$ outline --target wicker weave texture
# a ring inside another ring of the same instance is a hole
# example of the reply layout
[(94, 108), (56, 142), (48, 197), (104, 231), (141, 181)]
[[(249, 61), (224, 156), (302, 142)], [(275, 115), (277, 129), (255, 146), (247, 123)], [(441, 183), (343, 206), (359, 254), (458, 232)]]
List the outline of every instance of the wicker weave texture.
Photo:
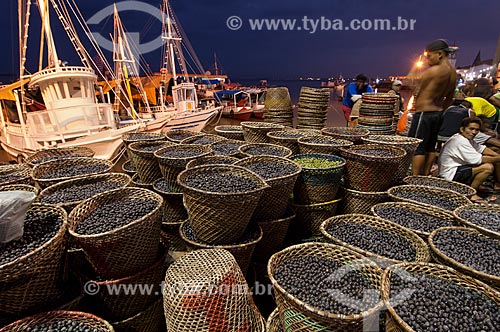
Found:
[[(83, 249), (98, 274), (103, 277), (115, 279), (129, 276), (144, 270), (153, 264), (157, 259), (159, 250), (161, 218), (161, 206), (163, 201), (162, 197), (155, 193), (146, 189), (130, 187), (108, 191), (86, 200), (77, 206), (69, 215), (69, 232), (74, 241)], [(118, 202), (125, 198), (154, 201), (157, 205), (150, 213), (126, 225), (104, 233), (89, 235), (83, 235), (76, 233), (75, 229), (82, 221), (101, 205), (113, 202)]]
[(31, 212), (37, 214), (45, 214), (49, 213), (57, 216), (62, 225), (54, 237), (47, 242), (27, 254), (8, 263), (0, 265), (0, 274), (2, 277), (0, 283), (0, 316), (16, 316), (37, 308), (41, 310), (52, 301), (57, 299), (62, 295), (61, 282), (63, 274), (63, 258), (67, 245), (65, 235), (67, 228), (67, 214), (62, 208), (53, 206), (37, 204), (33, 204), (31, 208)]
[(370, 214), (371, 209), (374, 205), (390, 201), (390, 199), (387, 192), (362, 192), (354, 190), (344, 188), (342, 192), (344, 197), (342, 207), (342, 212), (345, 214)]
[(36, 193), (34, 194), (38, 196), (39, 192), (39, 190), (35, 187), (31, 185), (21, 184), (12, 184), (14, 185), (10, 185), (0, 186), (0, 191), (26, 191)]
[(388, 311), (386, 322), (386, 331), (391, 332), (412, 332), (414, 331), (396, 312), (390, 301), (391, 299), (391, 285), (390, 278), (395, 273), (399, 274), (404, 273), (421, 273), (439, 278), (455, 284), (459, 286), (471, 289), (482, 293), (500, 306), (500, 293), (492, 288), (481, 282), (445, 266), (419, 262), (421, 263), (403, 263), (391, 266), (384, 271), (382, 282), (382, 296), (385, 305)]
[(0, 166), (0, 186), (4, 186), (8, 185), (19, 184), (33, 185), (32, 173), (30, 168), (25, 164), (15, 164), (11, 165)]
[[(35, 166), (33, 170), (33, 178), (41, 189), (44, 189), (60, 182), (76, 178), (83, 176), (100, 174), (109, 172), (113, 166), (112, 162), (110, 161), (94, 158), (74, 157), (76, 158), (62, 159), (46, 162)], [(43, 178), (48, 174), (57, 169), (70, 169), (78, 167), (83, 167), (86, 166), (100, 166), (103, 170), (96, 172), (90, 172), (78, 175), (56, 178)]]
[(398, 237), (402, 238), (415, 249), (416, 255), (413, 260), (415, 262), (429, 262), (431, 257), (427, 244), (419, 237), (414, 233), (403, 227), (398, 224), (372, 216), (360, 214), (337, 215), (325, 221), (320, 225), (321, 232), (326, 239), (338, 245), (344, 246), (361, 254), (367, 257), (373, 258), (383, 266), (400, 263), (400, 261), (384, 256), (367, 251), (357, 246), (356, 243), (346, 243), (330, 234), (327, 230), (328, 229), (333, 226), (340, 225), (354, 225), (359, 224), (372, 227)]
[(269, 332), (282, 332), (284, 331), (280, 321), (278, 309), (275, 309), (268, 318), (266, 324), (266, 331)]
[(290, 224), (296, 216), (294, 212), (290, 207), (283, 216), (282, 218), (276, 220), (264, 222), (257, 222), (263, 232), (263, 238), (258, 242), (254, 251), (253, 258), (258, 261), (265, 262), (275, 253), (282, 249)]
[[(211, 244), (228, 244), (239, 240), (243, 234), (252, 216), (265, 189), (269, 188), (262, 178), (240, 166), (226, 165), (215, 165), (211, 166), (200, 166), (184, 171), (178, 175), (178, 183), (183, 187), (184, 197), (184, 204), (187, 209), (192, 228), (197, 238), (204, 242)], [(215, 174), (219, 176), (227, 176), (244, 178), (255, 184), (255, 189), (246, 191), (230, 193), (216, 192), (210, 192), (195, 188), (190, 187), (187, 183), (188, 179), (193, 177), (204, 176), (204, 174)]]
[(296, 213), (296, 217), (290, 226), (293, 230), (293, 233), (300, 238), (307, 238), (313, 236), (321, 236), (320, 226), (325, 220), (335, 215), (340, 201), (342, 199), (337, 199), (332, 201), (328, 202), (305, 205), (292, 204), (292, 207)]
[(370, 321), (378, 319), (379, 311), (384, 307), (381, 299), (376, 306), (364, 312), (348, 316), (325, 311), (319, 309), (305, 303), (287, 292), (284, 288), (279, 285), (274, 276), (277, 269), (280, 265), (289, 260), (301, 257), (315, 256), (337, 261), (348, 265), (353, 269), (358, 270), (377, 290), (381, 289), (381, 280), (383, 271), (372, 262), (361, 255), (353, 251), (337, 245), (322, 243), (307, 243), (289, 247), (273, 255), (268, 263), (268, 274), (273, 285), (275, 296), (280, 318), (284, 331), (345, 331), (349, 332), (354, 331), (363, 332), (363, 325)]
[(469, 186), (458, 182), (445, 180), (440, 178), (435, 177), (423, 176), (408, 176), (403, 179), (403, 183), (410, 185), (419, 185), (428, 186), (450, 190), (466, 196), (471, 197), (476, 194), (476, 190)]
[(183, 203), (183, 196), (182, 192), (166, 192), (162, 190), (158, 187), (158, 183), (164, 179), (160, 179), (154, 182), (153, 187), (154, 191), (161, 195), (163, 198), (163, 203), (162, 207), (163, 215), (162, 222), (174, 223), (186, 220), (188, 218), (188, 214), (186, 209)]
[(112, 322), (111, 324), (114, 328), (116, 332), (161, 332), (166, 331), (165, 319), (163, 309), (163, 299), (161, 298), (143, 311), (131, 317), (121, 321), (117, 322)]
[(351, 141), (355, 144), (362, 144), (362, 139), (370, 135), (370, 131), (366, 129), (355, 128), (349, 127), (326, 127), (321, 130), (322, 134), (333, 137), (339, 139), (343, 139)]
[(87, 147), (83, 147), (75, 146), (76, 147), (54, 148), (40, 151), (36, 152), (25, 159), (24, 162), (32, 168), (36, 165), (45, 161), (46, 160), (50, 160), (62, 158), (75, 157), (88, 157), (90, 158), (94, 156), (95, 152), (91, 149)]
[[(339, 149), (343, 147), (347, 148), (354, 144), (352, 141), (341, 139), (336, 139), (332, 137), (328, 137), (323, 135), (317, 136), (308, 136), (302, 137), (298, 139), (299, 152), (302, 154), (339, 154)], [(324, 138), (328, 138), (331, 142), (323, 142)]]
[(284, 129), (284, 126), (278, 124), (266, 122), (258, 122), (244, 121), (240, 123), (243, 129), (244, 140), (249, 143), (269, 143), (267, 133), (274, 131), (279, 131)]
[(106, 321), (94, 315), (88, 313), (71, 311), (51, 311), (28, 317), (13, 323), (0, 329), (1, 332), (24, 332), (37, 326), (45, 323), (69, 320), (82, 324), (96, 332), (114, 332), (113, 327)]
[(255, 305), (245, 279), (234, 258), (228, 251), (221, 249), (200, 249), (185, 255), (171, 265), (166, 274), (165, 279), (164, 309), (168, 332), (219, 331), (265, 331), (265, 322)]
[(281, 218), (286, 211), (288, 204), (290, 195), (291, 195), (298, 176), (302, 169), (299, 165), (287, 159), (277, 157), (265, 156), (257, 156), (245, 158), (235, 163), (236, 166), (249, 167), (256, 164), (267, 164), (278, 169), (286, 166), (294, 170), (290, 173), (274, 178), (266, 178), (265, 181), (269, 186), (269, 188), (265, 189), (252, 216), (252, 220), (260, 222), (274, 220)]
[(132, 132), (134, 133), (126, 133), (122, 135), (122, 139), (127, 149), (128, 158), (129, 160), (133, 160), (133, 156), (131, 151), (129, 149), (129, 145), (135, 142), (143, 142), (150, 141), (148, 142), (159, 141), (165, 141), (167, 138), (165, 134), (163, 133), (138, 132), (137, 132)]
[(151, 142), (147, 141), (145, 142), (138, 142), (132, 143), (128, 146), (128, 150), (131, 152), (132, 158), (132, 164), (135, 165), (136, 172), (140, 178), (143, 183), (151, 183), (153, 182), (162, 176), (160, 168), (157, 159), (154, 155), (154, 150), (147, 150), (152, 148), (159, 149), (163, 147), (172, 146), (176, 144), (166, 141), (155, 141)]
[[(390, 198), (395, 201), (405, 202), (417, 204), (428, 208), (452, 211), (464, 205), (472, 204), (472, 202), (464, 196), (453, 191), (440, 188), (411, 185), (403, 185), (390, 188), (387, 192)], [(454, 208), (448, 208), (436, 205), (432, 205), (428, 203), (425, 203), (426, 199), (414, 198), (415, 199), (404, 198), (403, 195), (412, 193), (415, 198), (415, 194), (422, 198), (435, 197), (441, 200), (445, 200)]]
[(214, 131), (219, 135), (227, 139), (239, 140), (242, 141), (244, 140), (243, 131), (242, 127), (240, 126), (226, 125), (219, 125), (214, 128)]
[[(406, 153), (403, 149), (390, 146), (382, 146), (370, 144), (368, 145), (361, 145), (353, 146), (348, 149), (344, 148), (340, 149), (342, 157), (346, 158), (345, 184), (346, 188), (364, 192), (378, 192), (388, 190), (392, 185), (393, 179), (392, 177), (397, 171)], [(364, 151), (369, 150), (378, 151), (382, 151), (388, 156), (369, 156), (365, 154), (357, 153), (361, 150)]]
[(500, 231), (494, 230), (491, 229), (473, 222), (473, 221), (463, 218), (461, 214), (465, 211), (470, 209), (474, 210), (485, 211), (493, 213), (500, 215), (500, 207), (492, 205), (485, 205), (471, 204), (469, 205), (464, 205), (460, 207), (453, 211), (453, 214), (458, 221), (463, 225), (467, 227), (473, 228), (477, 230), (481, 233), (493, 238), (500, 239)]

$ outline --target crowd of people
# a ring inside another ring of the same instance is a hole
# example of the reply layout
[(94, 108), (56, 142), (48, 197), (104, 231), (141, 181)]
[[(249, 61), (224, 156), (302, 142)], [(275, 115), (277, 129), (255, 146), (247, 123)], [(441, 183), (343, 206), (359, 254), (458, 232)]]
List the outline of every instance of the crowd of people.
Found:
[[(449, 62), (449, 54), (455, 51), (444, 39), (438, 39), (426, 46), (425, 54), (429, 67), (424, 72), (416, 92), (415, 110), (408, 135), (422, 140), (415, 152), (412, 162), (412, 175), (430, 175), (437, 155), (435, 148), (439, 148), (438, 167), (440, 177), (472, 186), (478, 193), (472, 197), (473, 202), (488, 203), (497, 199), (490, 194), (500, 191), (500, 141), (498, 137), (499, 129), (500, 92), (494, 90), (494, 86), (499, 83), (482, 76), (475, 84), (475, 89), (461, 90), (464, 86), (454, 67)], [(484, 182), (493, 175), (493, 183), (491, 188), (485, 186)]]

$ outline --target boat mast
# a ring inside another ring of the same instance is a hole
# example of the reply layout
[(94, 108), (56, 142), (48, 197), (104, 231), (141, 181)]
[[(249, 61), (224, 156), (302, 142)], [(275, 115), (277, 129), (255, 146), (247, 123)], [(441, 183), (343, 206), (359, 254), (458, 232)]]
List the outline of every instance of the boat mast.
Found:
[[(58, 68), (60, 67), (59, 63), (59, 59), (56, 48), (54, 39), (52, 33), (50, 23), (50, 19), (49, 6), (47, 1), (43, 0), (38, 0), (39, 9), (42, 22), (42, 30), (45, 35), (45, 39), (47, 46), (47, 55), (48, 67), (51, 68), (53, 67)], [(43, 70), (43, 51), (42, 48), (40, 54), (39, 71)], [(43, 44), (40, 46), (43, 47)]]

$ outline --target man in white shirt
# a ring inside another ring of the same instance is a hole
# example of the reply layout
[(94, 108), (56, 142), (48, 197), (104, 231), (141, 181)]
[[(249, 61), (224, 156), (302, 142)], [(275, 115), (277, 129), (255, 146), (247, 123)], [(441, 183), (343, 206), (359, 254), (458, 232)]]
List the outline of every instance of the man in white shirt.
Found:
[[(463, 119), (460, 128), (460, 132), (452, 136), (443, 147), (439, 157), (439, 173), (442, 178), (467, 184), (479, 191), (480, 186), (488, 177), (495, 172), (495, 179), (494, 190), (500, 190), (500, 155), (483, 145), (479, 145), (474, 141), (474, 137), (479, 133), (482, 123), (480, 119), (475, 117), (468, 117)], [(474, 195), (471, 199), (475, 202), (486, 203), (479, 195)]]

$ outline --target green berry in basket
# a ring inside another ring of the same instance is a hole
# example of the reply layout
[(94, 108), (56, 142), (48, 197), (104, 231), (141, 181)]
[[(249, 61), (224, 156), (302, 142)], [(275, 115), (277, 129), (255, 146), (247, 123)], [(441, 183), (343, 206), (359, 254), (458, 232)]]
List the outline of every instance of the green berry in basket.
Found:
[(294, 159), (294, 161), (304, 168), (330, 168), (334, 167), (339, 166), (344, 162), (340, 161), (335, 161), (329, 160), (325, 158), (309, 158), (303, 157), (305, 158), (300, 158)]

